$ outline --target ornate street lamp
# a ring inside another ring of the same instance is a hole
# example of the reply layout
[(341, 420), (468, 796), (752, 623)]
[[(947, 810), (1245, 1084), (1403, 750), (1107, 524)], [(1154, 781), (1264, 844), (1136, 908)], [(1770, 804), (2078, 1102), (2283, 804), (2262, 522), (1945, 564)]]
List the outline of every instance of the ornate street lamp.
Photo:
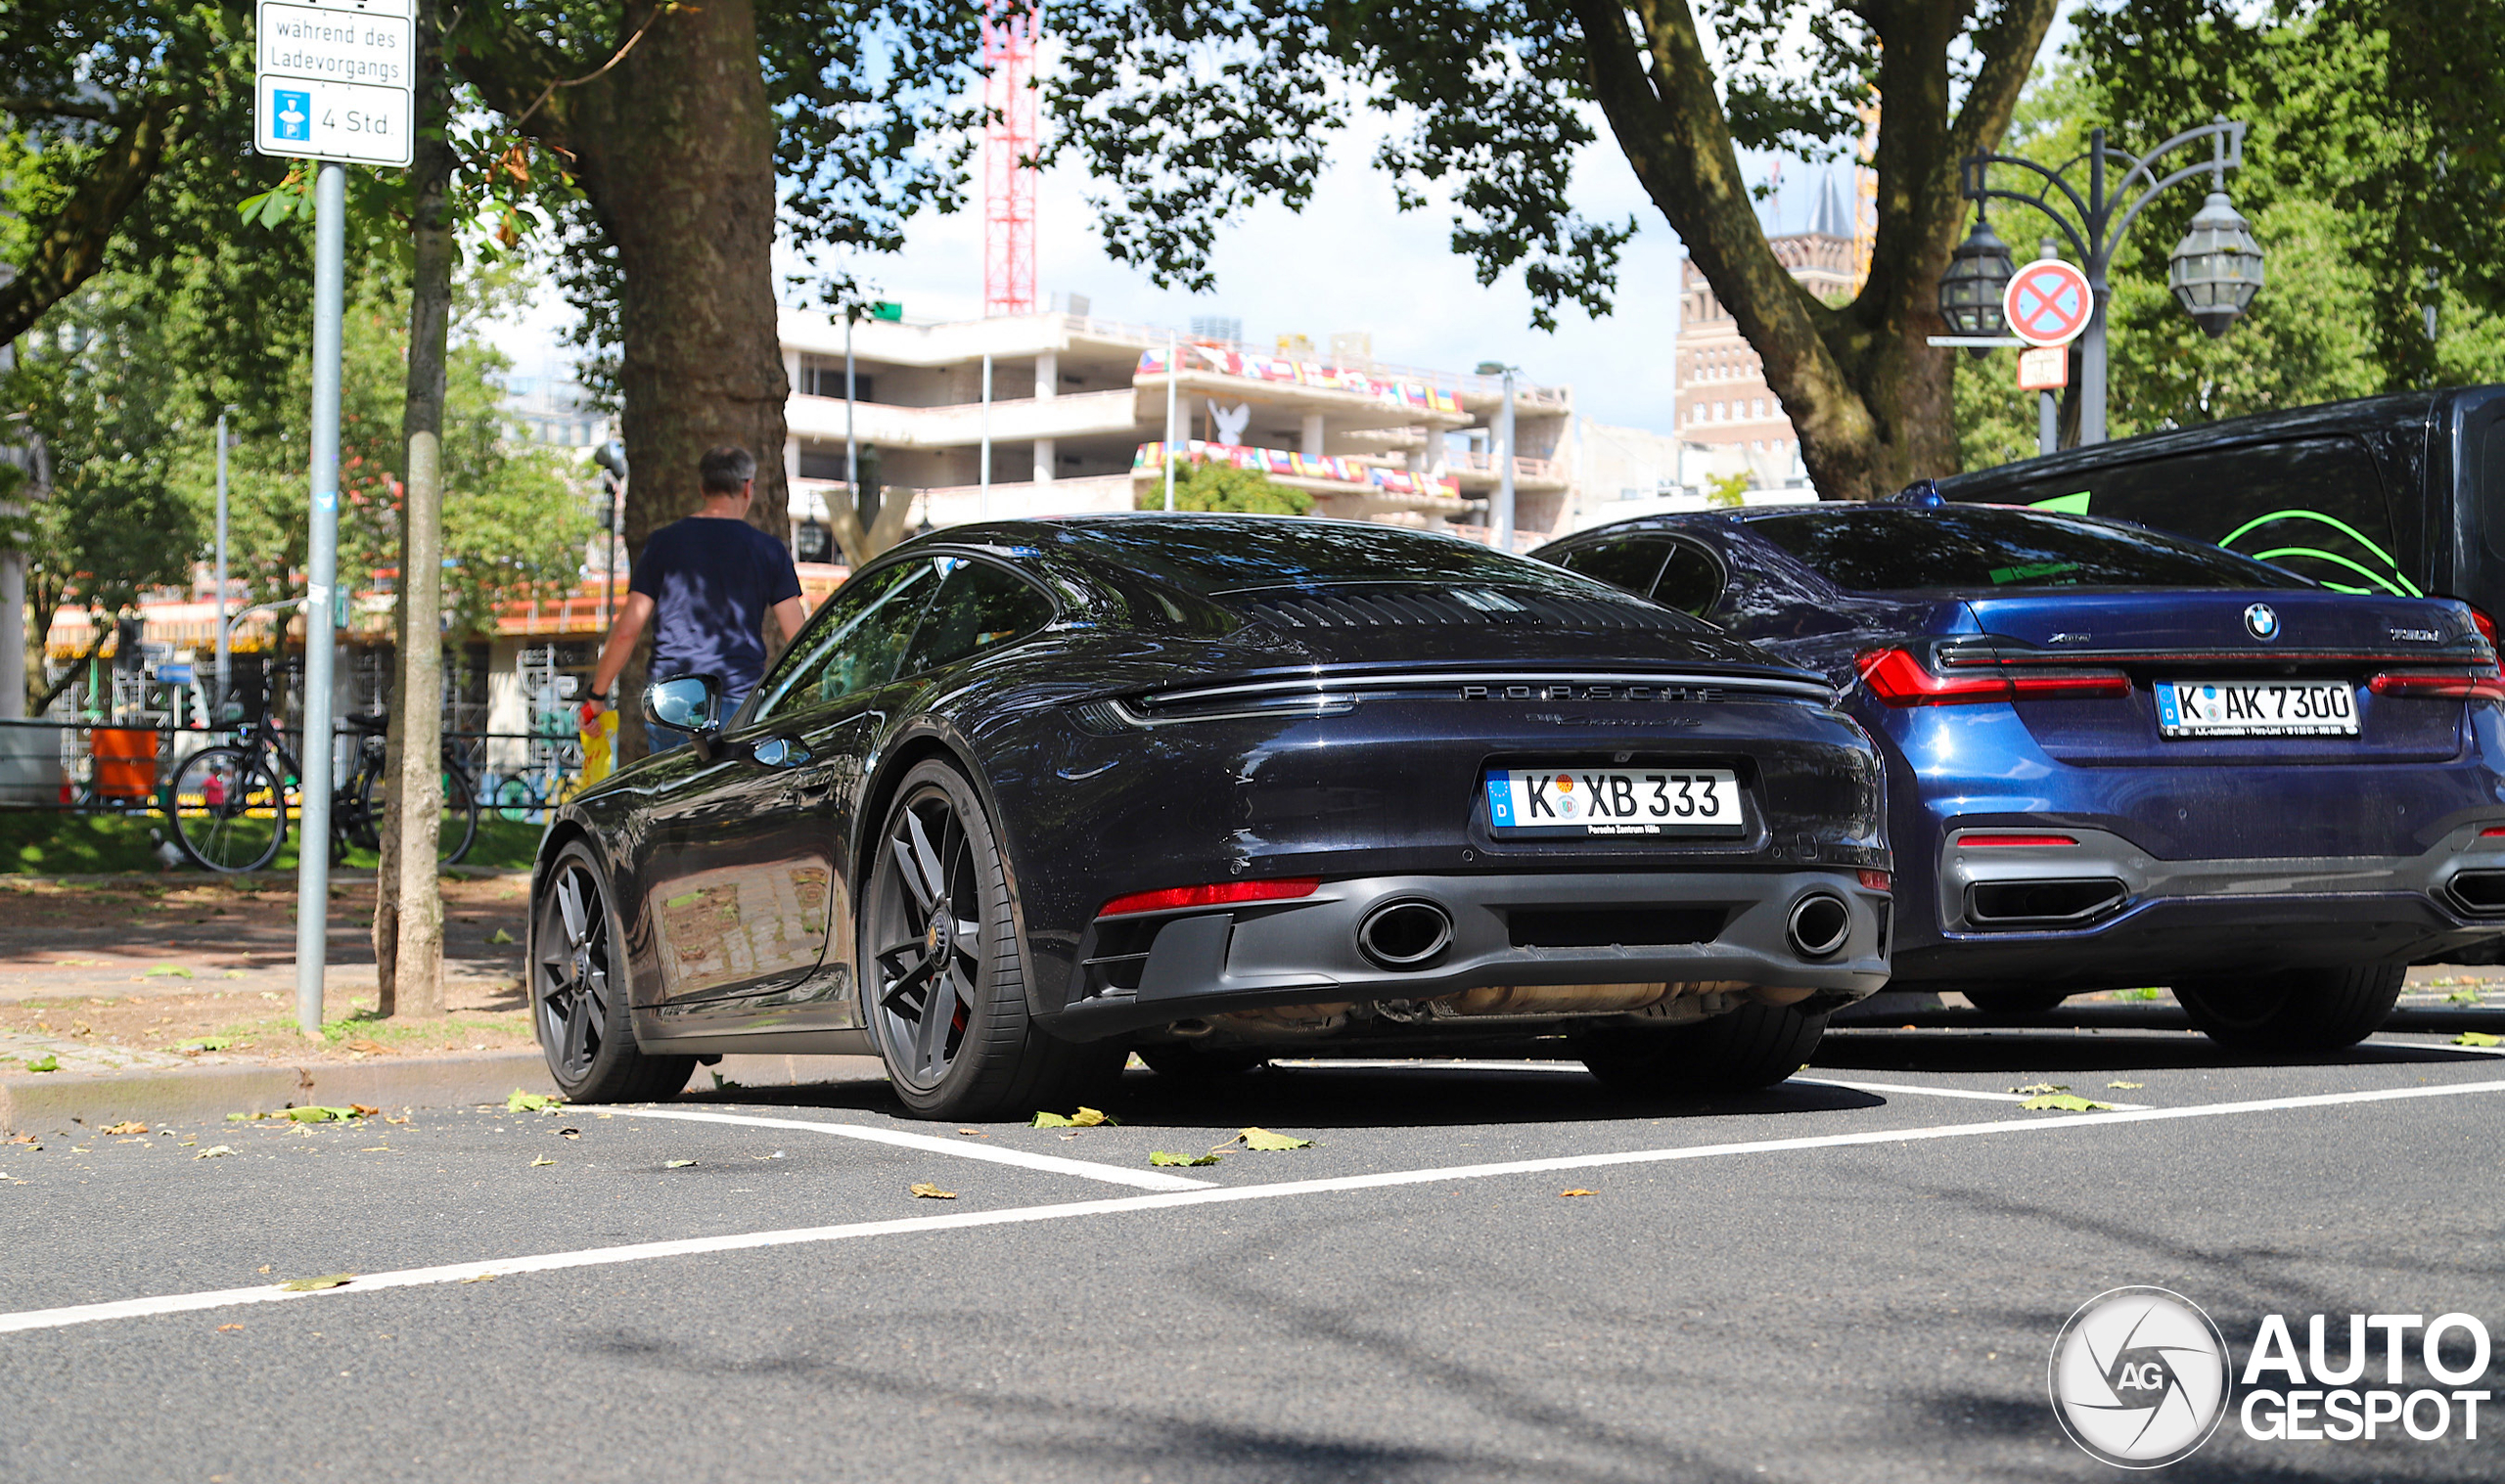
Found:
[(2185, 310), (2213, 338), (2222, 337), (2245, 312), (2264, 281), (2263, 253), (2250, 231), (2248, 222), (2235, 210), (2223, 190), (2213, 190), (2169, 257), (2168, 286)]
[(2012, 252), (1991, 227), (1982, 209), (1979, 208), (1976, 224), (1968, 238), (1955, 248), (1938, 284), (1938, 301), (1941, 314), (1955, 335), (1962, 337), (1997, 337), (2007, 334), (2003, 305), (2004, 293), (2015, 270)]

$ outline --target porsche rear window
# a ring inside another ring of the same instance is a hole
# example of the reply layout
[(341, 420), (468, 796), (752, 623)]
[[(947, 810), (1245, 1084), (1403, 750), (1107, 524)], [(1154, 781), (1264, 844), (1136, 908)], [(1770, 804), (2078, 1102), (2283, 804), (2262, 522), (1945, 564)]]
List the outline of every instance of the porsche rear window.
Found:
[(1745, 528), (1784, 550), (1841, 589), (1864, 592), (2020, 590), (2083, 587), (2144, 589), (2300, 588), (2311, 585), (2303, 579), (2224, 550), (2143, 528), (2039, 512), (1979, 507), (1918, 508), (1859, 507), (1793, 512), (1749, 519)]
[(1438, 591), (1459, 588), (1525, 589), (1574, 598), (1625, 601), (1625, 595), (1586, 577), (1452, 537), (1390, 526), (1287, 517), (1144, 516), (1070, 522), (1066, 529), (1080, 545), (1107, 559), (1210, 599), (1358, 584)]

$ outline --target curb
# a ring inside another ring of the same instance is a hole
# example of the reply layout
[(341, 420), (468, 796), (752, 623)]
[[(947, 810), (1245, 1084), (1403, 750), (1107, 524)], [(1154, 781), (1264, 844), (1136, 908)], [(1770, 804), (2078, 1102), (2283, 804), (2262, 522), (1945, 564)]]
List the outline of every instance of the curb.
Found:
[[(0, 1076), (0, 1132), (64, 1131), (72, 1121), (92, 1126), (126, 1120), (189, 1121), (314, 1104), (439, 1107), (500, 1102), (514, 1090), (544, 1094), (556, 1091), (540, 1053), (529, 1051), (446, 1056), (350, 1063), (155, 1068), (102, 1074), (22, 1073)], [(711, 1070), (748, 1088), (785, 1087), (834, 1081), (884, 1080), (885, 1069), (876, 1057), (845, 1057), (728, 1056)], [(701, 1066), (691, 1089), (709, 1082)]]

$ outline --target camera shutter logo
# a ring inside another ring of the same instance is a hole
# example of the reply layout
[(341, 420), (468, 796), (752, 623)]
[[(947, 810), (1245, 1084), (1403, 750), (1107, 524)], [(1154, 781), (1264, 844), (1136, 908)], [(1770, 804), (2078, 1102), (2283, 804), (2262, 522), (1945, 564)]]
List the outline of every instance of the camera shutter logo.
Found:
[(2189, 1300), (2161, 1287), (2133, 1286), (2111, 1290), (2087, 1302), (2070, 1319), (2054, 1342), (2048, 1377), (2056, 1417), (2071, 1439), (2099, 1461), (2124, 1468), (2155, 1468), (2180, 1461), (2201, 1447), (2220, 1424), (2231, 1399), (2230, 1363), (2223, 1335), (2207, 1314)]

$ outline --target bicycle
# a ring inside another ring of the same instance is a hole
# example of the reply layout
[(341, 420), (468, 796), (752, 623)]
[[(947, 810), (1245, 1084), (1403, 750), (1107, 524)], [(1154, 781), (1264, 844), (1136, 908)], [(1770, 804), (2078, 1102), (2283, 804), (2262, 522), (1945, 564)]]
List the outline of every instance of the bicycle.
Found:
[[(278, 856), (293, 818), (300, 818), (302, 766), (275, 720), (279, 710), (276, 686), (268, 701), (237, 742), (205, 748), (186, 759), (174, 773), (168, 800), (178, 845), (197, 865), (226, 874), (259, 869)], [(387, 719), (375, 714), (351, 713), (342, 718), (358, 738), (349, 779), (332, 791), (329, 846), (336, 861), (346, 847), (379, 848), (381, 824), (391, 810), (391, 781), (385, 774)], [(452, 865), (465, 857), (476, 838), (479, 815), (476, 787), (458, 746), (447, 740), (442, 748), (441, 778), (443, 810), (436, 850), (438, 865)]]

